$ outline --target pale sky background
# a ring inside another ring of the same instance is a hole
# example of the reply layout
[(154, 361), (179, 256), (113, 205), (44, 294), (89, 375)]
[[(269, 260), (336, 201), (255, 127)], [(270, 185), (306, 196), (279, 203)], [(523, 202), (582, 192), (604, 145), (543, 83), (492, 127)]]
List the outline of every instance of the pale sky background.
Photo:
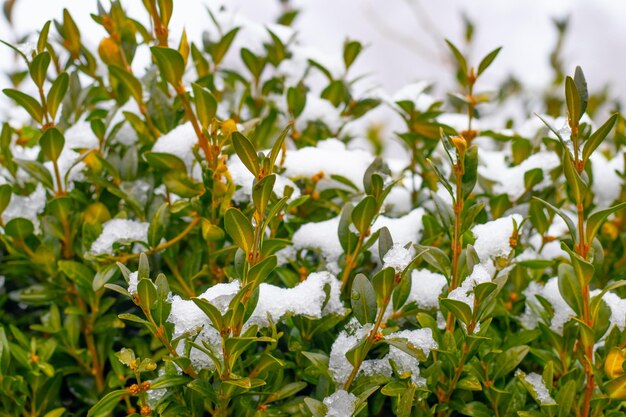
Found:
[[(344, 38), (358, 39), (369, 46), (358, 61), (357, 71), (371, 73), (390, 93), (410, 82), (426, 79), (444, 85), (451, 83), (451, 71), (445, 66), (449, 57), (443, 41), (444, 37), (461, 44), (463, 26), (461, 15), (465, 12), (476, 24), (474, 62), (493, 48), (503, 45), (503, 51), (482, 82), (486, 85), (494, 85), (510, 72), (516, 74), (532, 89), (541, 90), (550, 80), (548, 54), (555, 42), (556, 32), (551, 19), (571, 16), (571, 24), (565, 47), (566, 69), (572, 74), (576, 65), (581, 65), (585, 72), (591, 91), (597, 91), (606, 83), (612, 83), (614, 96), (626, 99), (626, 79), (623, 75), (626, 62), (626, 2), (617, 0), (526, 0), (522, 1), (480, 0), (465, 1), (461, 0), (438, 1), (430, 0), (296, 0), (294, 4), (303, 10), (295, 24), (301, 42), (329, 53), (339, 54)], [(90, 19), (89, 13), (96, 12), (96, 0), (16, 0), (13, 28), (0, 16), (0, 39), (14, 41), (17, 36), (40, 28), (47, 19), (61, 19), (63, 8), (68, 8), (80, 27), (83, 36), (95, 46), (106, 32)], [(171, 26), (172, 39), (177, 41), (184, 25), (191, 40), (198, 40), (202, 31), (212, 27), (205, 9), (206, 0), (177, 0)], [(251, 20), (268, 24), (279, 14), (280, 6), (278, 0), (232, 0), (224, 2)], [(145, 20), (145, 12), (139, 0), (121, 1), (133, 17)], [(0, 44), (0, 69), (11, 68), (14, 64), (10, 50)], [(0, 76), (0, 87), (8, 87), (7, 79)]]

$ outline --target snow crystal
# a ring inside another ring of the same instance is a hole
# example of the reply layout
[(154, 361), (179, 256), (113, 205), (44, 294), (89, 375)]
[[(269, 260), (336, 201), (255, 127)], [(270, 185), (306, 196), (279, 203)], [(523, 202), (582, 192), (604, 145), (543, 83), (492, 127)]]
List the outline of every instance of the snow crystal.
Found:
[(336, 132), (340, 127), (342, 123), (340, 110), (334, 107), (329, 101), (324, 99), (313, 93), (307, 93), (305, 108), (296, 121), (296, 129), (301, 131), (306, 128), (307, 123), (311, 122), (320, 121), (327, 125), (331, 132)]
[(601, 154), (597, 152), (592, 154), (590, 158), (593, 177), (592, 188), (596, 204), (602, 207), (608, 207), (619, 197), (623, 185), (623, 181), (616, 171), (621, 172), (625, 172), (624, 158), (622, 154), (618, 154), (613, 159), (608, 160)]
[[(609, 307), (611, 311), (611, 315), (610, 319), (611, 325), (617, 326), (622, 332), (626, 326), (626, 299), (621, 298), (615, 294), (608, 291), (603, 297), (603, 299)], [(592, 291), (592, 296), (595, 295)]]
[[(294, 234), (292, 240), (293, 247), (297, 250), (308, 249), (319, 249), (327, 264), (325, 268), (334, 273), (339, 273), (339, 267), (337, 262), (343, 251), (338, 236), (339, 216), (335, 218), (320, 222), (303, 224)], [(379, 216), (372, 226), (372, 233), (385, 226), (389, 229), (394, 241), (401, 246), (411, 243), (417, 243), (420, 239), (422, 228), (422, 218), (425, 211), (421, 208), (417, 208), (406, 215), (398, 218), (391, 218), (384, 216)], [(373, 245), (370, 249), (374, 256), (378, 257), (378, 245)], [(292, 255), (287, 252), (287, 256)]]
[(345, 383), (353, 369), (352, 365), (344, 355), (361, 340), (365, 338), (373, 326), (369, 323), (362, 327), (354, 317), (350, 321), (346, 326), (346, 329), (340, 332), (332, 346), (329, 359), (329, 370), (333, 378), (337, 385), (342, 385)]
[[(216, 356), (221, 357), (221, 338), (217, 330), (213, 328), (206, 314), (191, 300), (183, 300), (179, 295), (173, 295), (171, 303), (171, 309), (170, 314), (167, 320), (174, 325), (174, 338), (179, 337), (185, 333), (189, 333), (200, 330), (197, 337), (197, 343), (202, 344), (201, 341), (206, 341), (211, 347)], [(240, 281), (232, 281), (231, 283), (214, 285), (198, 297), (206, 300), (224, 313), (233, 297), (240, 289)], [(214, 369), (214, 364), (208, 356), (203, 352), (195, 348), (191, 348), (189, 355), (191, 361), (194, 368), (199, 369), (205, 368)], [(185, 355), (185, 345), (182, 341), (176, 348), (178, 354)]]
[(91, 129), (91, 124), (86, 121), (81, 121), (69, 127), (64, 133), (65, 141), (64, 149), (89, 149), (98, 148), (99, 144), (98, 139)]
[(43, 212), (46, 204), (46, 194), (42, 185), (38, 184), (34, 191), (29, 196), (12, 195), (10, 202), (2, 214), (2, 220), (4, 224), (15, 218), (24, 218), (31, 221), (36, 229), (39, 229), (39, 224), (38, 215)]
[(421, 112), (425, 112), (437, 101), (424, 91), (429, 87), (430, 83), (423, 81), (414, 83), (409, 84), (399, 89), (393, 96), (391, 100), (395, 103), (402, 101), (408, 101), (413, 102), (417, 111)]
[(521, 215), (517, 214), (509, 215), (483, 224), (477, 225), (472, 228), (472, 232), (476, 239), (474, 246), (480, 260), (487, 265), (492, 261), (500, 257), (507, 257), (511, 251), (510, 240), (513, 233), (514, 225), (513, 220), (519, 225), (523, 220)]
[(539, 168), (543, 171), (543, 181), (533, 187), (536, 190), (541, 190), (553, 183), (549, 175), (550, 171), (559, 166), (560, 162), (558, 157), (554, 152), (542, 151), (532, 155), (518, 165), (509, 167), (505, 159), (505, 154), (501, 151), (489, 151), (480, 149), (479, 156), (480, 163), (478, 169), (479, 175), (495, 182), (493, 189), (495, 194), (507, 193), (511, 199), (517, 199), (525, 193), (524, 174), (532, 169)]
[(296, 250), (305, 249), (319, 249), (327, 264), (326, 266), (328, 270), (334, 273), (339, 273), (339, 268), (337, 261), (343, 252), (338, 236), (339, 216), (332, 219), (320, 222), (314, 223), (313, 222), (304, 224), (295, 232), (292, 238), (292, 245)]
[[(329, 361), (329, 371), (337, 384), (344, 384), (354, 368), (344, 355), (361, 340), (365, 339), (373, 326), (369, 324), (362, 326), (353, 318), (339, 335), (332, 346)], [(412, 381), (417, 385), (423, 385), (426, 381), (420, 377), (419, 362), (416, 358), (394, 346), (390, 346), (388, 355), (381, 359), (374, 359), (364, 361), (358, 375), (362, 374), (370, 376), (375, 375), (391, 375), (391, 367), (388, 361), (393, 361), (402, 373), (411, 372)], [(406, 330), (389, 334), (385, 338), (398, 339), (405, 339), (408, 343), (422, 351), (427, 357), (432, 350), (439, 347), (433, 338), (431, 329), (417, 329), (415, 330)]]
[[(421, 350), (425, 356), (429, 356), (431, 351), (438, 348), (438, 345), (432, 336), (432, 331), (429, 327), (415, 330), (405, 330), (389, 334), (386, 338), (393, 339), (393, 338), (404, 339), (412, 346)], [(425, 385), (425, 379), (420, 377), (419, 363), (418, 359), (411, 355), (394, 346), (390, 346), (388, 358), (394, 362), (401, 373), (410, 372), (412, 381), (415, 385), (420, 386)]]
[(112, 253), (112, 247), (115, 242), (130, 241), (138, 241), (143, 242), (147, 241), (147, 236), (149, 223), (145, 222), (138, 222), (133, 220), (121, 219), (111, 219), (103, 224), (103, 229), (101, 235), (92, 243), (91, 252), (96, 255)]
[[(288, 314), (297, 315), (304, 315), (316, 318), (321, 318), (323, 314), (345, 314), (345, 309), (340, 300), (340, 289), (339, 282), (336, 277), (328, 272), (311, 273), (306, 280), (292, 288), (283, 288), (264, 283), (259, 286), (259, 297), (257, 305), (246, 325), (258, 324), (262, 327), (269, 326), (268, 314), (273, 322), (277, 322), (284, 316)], [(327, 284), (331, 288), (327, 304), (323, 307), (327, 295), (324, 288)]]
[[(381, 215), (376, 220), (371, 229), (371, 233), (375, 232), (383, 227), (387, 227), (392, 237), (394, 242), (403, 246), (409, 243), (415, 244), (419, 242), (423, 228), (422, 219), (425, 212), (421, 207), (413, 210), (404, 216), (395, 218), (386, 217)], [(374, 255), (378, 257), (378, 245), (374, 245), (371, 250)]]
[(128, 289), (127, 289), (130, 294), (133, 295), (137, 293), (138, 277), (138, 271), (134, 271), (136, 272), (131, 272), (129, 275)]
[(479, 264), (474, 266), (472, 273), (464, 280), (460, 287), (457, 287), (448, 294), (448, 298), (464, 302), (473, 310), (474, 305), (474, 295), (473, 291), (475, 286), (482, 283), (491, 281), (491, 276), (483, 264)]
[(425, 269), (419, 270), (412, 270), (411, 279), (412, 279), (411, 290), (407, 299), (407, 303), (415, 301), (418, 307), (421, 309), (429, 310), (438, 308), (439, 304), (439, 297), (443, 289), (447, 283), (447, 279), (442, 275)]
[(152, 152), (165, 153), (171, 154), (178, 157), (184, 162), (188, 169), (191, 169), (193, 163), (195, 158), (193, 152), (193, 148), (197, 142), (197, 138), (191, 122), (187, 122), (178, 126), (174, 129), (166, 134), (158, 138), (152, 149)]
[(557, 404), (551, 396), (543, 380), (542, 376), (536, 373), (532, 372), (524, 376), (524, 380), (529, 384), (530, 384), (535, 392), (536, 398), (542, 405), (548, 405)]
[(398, 243), (394, 243), (392, 247), (387, 252), (383, 257), (384, 267), (392, 267), (398, 273), (403, 271), (411, 262), (413, 257), (410, 250), (404, 248), (404, 246)]
[(537, 283), (532, 282), (524, 292), (526, 299), (526, 309), (524, 313), (520, 318), (521, 323), (528, 329), (532, 329), (536, 327), (537, 323), (540, 319), (539, 313), (541, 306), (535, 295), (540, 295), (550, 303), (554, 310), (554, 315), (551, 320), (549, 328), (562, 335), (563, 327), (572, 317), (575, 317), (575, 313), (563, 298), (560, 293), (558, 286), (558, 277), (553, 277), (547, 281), (544, 287)]
[(358, 399), (355, 395), (344, 390), (339, 390), (328, 397), (324, 398), (323, 403), (326, 405), (327, 409), (326, 417), (349, 417), (353, 415), (356, 407), (356, 403)]
[(346, 178), (361, 189), (365, 171), (374, 159), (374, 155), (362, 150), (347, 150), (345, 145), (337, 139), (328, 139), (318, 142), (316, 147), (305, 147), (300, 149), (287, 151), (284, 166), (286, 170), (284, 174), (290, 178), (311, 177), (321, 172), (325, 173), (324, 178), (317, 184), (320, 189), (328, 188), (329, 183), (336, 186), (336, 182), (330, 179), (330, 175), (338, 175)]

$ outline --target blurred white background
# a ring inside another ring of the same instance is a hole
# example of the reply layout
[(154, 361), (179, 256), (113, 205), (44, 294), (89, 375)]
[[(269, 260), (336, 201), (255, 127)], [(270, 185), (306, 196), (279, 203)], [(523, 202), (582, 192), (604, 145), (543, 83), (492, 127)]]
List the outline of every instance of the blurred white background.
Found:
[[(582, 65), (591, 91), (598, 91), (607, 83), (613, 86), (612, 97), (626, 98), (626, 79), (623, 75), (626, 61), (626, 2), (617, 0), (531, 0), (519, 1), (483, 0), (464, 1), (390, 0), (298, 0), (292, 3), (303, 11), (295, 23), (303, 43), (339, 57), (343, 39), (348, 37), (359, 40), (368, 46), (358, 62), (357, 72), (371, 73), (389, 93), (414, 80), (431, 80), (444, 87), (452, 84), (449, 58), (443, 37), (462, 45), (464, 13), (476, 24), (474, 49), (471, 53), (474, 62), (497, 46), (504, 47), (496, 62), (485, 75), (482, 88), (493, 86), (512, 72), (529, 88), (540, 90), (550, 82), (549, 54), (556, 40), (557, 33), (552, 20), (570, 16), (570, 26), (564, 49), (566, 73), (573, 73), (575, 65)], [(105, 33), (89, 16), (97, 7), (96, 0), (17, 0), (13, 13), (13, 26), (0, 17), (0, 39), (13, 42), (24, 34), (38, 30), (47, 19), (61, 19), (63, 8), (68, 8), (79, 26), (86, 43), (96, 46)], [(185, 27), (191, 40), (199, 40), (202, 31), (212, 28), (205, 6), (209, 0), (178, 0), (175, 5), (171, 28), (171, 38), (177, 42), (181, 31)], [(232, 0), (226, 2), (228, 7), (257, 22), (270, 23), (280, 14), (280, 3), (276, 0)], [(0, 44), (0, 70), (7, 70), (17, 65), (10, 49)], [(141, 19), (145, 12), (139, 0), (121, 1), (132, 15)], [(2, 76), (0, 86), (8, 87), (8, 80)]]

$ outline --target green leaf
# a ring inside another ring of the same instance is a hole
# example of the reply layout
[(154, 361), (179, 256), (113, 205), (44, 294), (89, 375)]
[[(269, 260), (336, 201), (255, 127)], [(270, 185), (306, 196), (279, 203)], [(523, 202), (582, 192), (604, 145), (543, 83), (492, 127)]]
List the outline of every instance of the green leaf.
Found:
[(601, 144), (610, 132), (611, 132), (619, 117), (619, 114), (613, 114), (606, 122), (591, 134), (589, 138), (585, 143), (583, 147), (582, 154), (582, 159), (585, 164), (589, 159), (594, 150)]
[(565, 263), (561, 263), (558, 268), (558, 285), (560, 294), (567, 303), (577, 314), (581, 314), (583, 306), (582, 291), (579, 281), (572, 266)]
[(561, 242), (562, 249), (566, 251), (570, 256), (571, 262), (579, 282), (580, 287), (588, 286), (592, 279), (594, 274), (594, 268), (592, 264), (584, 259), (578, 254), (570, 249), (564, 242)]
[(170, 48), (158, 47), (150, 47), (153, 56), (159, 68), (162, 77), (169, 83), (175, 87), (178, 87), (182, 82), (185, 66), (184, 60), (181, 54), (176, 50)]
[(540, 202), (542, 204), (558, 215), (563, 219), (567, 226), (571, 236), (574, 241), (577, 242), (577, 233), (575, 225), (568, 215), (558, 208), (543, 200), (537, 197), (533, 196), (533, 200)]
[(212, 45), (209, 51), (213, 60), (215, 68), (220, 64), (223, 58), (227, 52), (239, 30), (239, 27), (236, 27), (225, 34), (220, 40), (220, 41)]
[(66, 8), (63, 11), (63, 34), (66, 41), (64, 45), (71, 53), (73, 58), (77, 58), (80, 52), (81, 43), (80, 40), (80, 33), (78, 28), (75, 22)]
[(389, 230), (385, 225), (380, 230), (378, 240), (379, 257), (381, 262), (382, 262), (385, 255), (393, 246), (393, 239)]
[(361, 52), (363, 48), (362, 44), (357, 41), (348, 41), (344, 42), (343, 57), (346, 70), (350, 68), (353, 63)]
[(448, 40), (446, 39), (445, 41), (452, 52), (456, 59), (462, 74), (464, 80), (466, 80), (468, 71), (468, 68), (467, 63), (463, 55), (454, 44), (453, 44)]
[(235, 208), (229, 208), (224, 215), (224, 223), (225, 229), (235, 244), (241, 248), (247, 255), (252, 250), (254, 230), (250, 222), (241, 211)]
[(578, 172), (575, 167), (569, 151), (565, 146), (563, 149), (563, 159), (562, 163), (564, 174), (573, 196), (576, 202), (582, 202), (586, 193), (587, 189), (587, 184), (583, 180)]
[(95, 274), (93, 270), (87, 266), (81, 263), (74, 261), (64, 260), (60, 260), (57, 264), (60, 271), (64, 274), (79, 287), (90, 289), (92, 288), (92, 282), (94, 278)]
[(252, 197), (256, 211), (262, 215), (264, 215), (267, 207), (272, 196), (273, 190), (275, 183), (276, 179), (276, 175), (272, 174), (262, 179), (254, 184), (252, 192)]
[(118, 80), (123, 85), (127, 88), (134, 99), (138, 103), (143, 103), (143, 89), (140, 81), (133, 75), (127, 71), (117, 66), (112, 65), (108, 67), (110, 74)]
[(38, 87), (42, 88), (45, 81), (46, 80), (47, 70), (51, 61), (50, 53), (46, 52), (41, 52), (32, 60), (29, 66), (30, 75), (33, 81)]
[(37, 53), (41, 53), (45, 50), (48, 38), (49, 30), (51, 23), (50, 19), (44, 25), (41, 30), (38, 38), (37, 47)]
[(186, 384), (192, 381), (188, 376), (184, 375), (169, 375), (165, 374), (167, 375), (160, 376), (152, 381), (150, 385), (150, 389), (161, 389), (173, 387)]
[(104, 417), (110, 415), (113, 411), (118, 403), (119, 403), (123, 396), (128, 395), (127, 391), (123, 389), (113, 391), (107, 394), (98, 401), (94, 406), (90, 408), (87, 414), (87, 417)]
[(472, 311), (469, 305), (461, 301), (453, 299), (448, 298), (444, 298), (440, 300), (440, 304), (449, 311), (459, 320), (467, 326), (472, 320)]
[(240, 53), (241, 57), (245, 65), (248, 69), (254, 78), (258, 80), (262, 73), (265, 66), (265, 61), (262, 57), (256, 56), (253, 52), (246, 48), (241, 48)]
[(372, 284), (366, 276), (362, 274), (357, 274), (352, 283), (351, 294), (350, 298), (352, 311), (357, 319), (361, 324), (372, 323), (375, 321), (377, 312), (376, 293)]
[(49, 170), (43, 166), (44, 165), (37, 161), (14, 159), (17, 165), (26, 171), (31, 177), (35, 179), (39, 182), (45, 187), (51, 190), (53, 189), (53, 182), (52, 177)]
[(534, 168), (524, 173), (524, 184), (526, 190), (532, 190), (534, 186), (535, 186), (542, 182), (544, 177), (543, 176), (543, 170), (540, 168)]
[(22, 241), (28, 237), (33, 234), (34, 227), (31, 221), (24, 218), (17, 217), (13, 219), (6, 223), (4, 230), (5, 234), (15, 239)]
[(12, 189), (10, 185), (8, 184), (4, 184), (0, 185), (0, 216), (5, 210), (9, 204), (11, 200), (12, 194)]
[(139, 281), (140, 280), (144, 278), (149, 279), (150, 277), (150, 267), (149, 260), (146, 254), (145, 253), (141, 253), (139, 258), (137, 276)]
[(210, 320), (214, 328), (219, 331), (223, 330), (224, 324), (224, 320), (222, 315), (219, 309), (211, 304), (207, 300), (199, 298), (192, 298), (192, 300), (196, 305), (197, 307), (201, 309)]
[(501, 51), (502, 47), (498, 47), (484, 57), (479, 64), (477, 74), (477, 76), (480, 76), (491, 64), (495, 59), (499, 53)]
[(237, 155), (241, 161), (246, 167), (255, 177), (258, 175), (260, 168), (257, 154), (255, 149), (252, 143), (244, 136), (238, 132), (233, 132), (232, 137), (233, 146)]
[(495, 368), (492, 380), (494, 380), (509, 373), (518, 367), (521, 362), (526, 356), (530, 350), (529, 346), (525, 345), (521, 345), (512, 347), (501, 353), (496, 356), (494, 364), (494, 369)]
[(148, 231), (148, 242), (151, 247), (155, 247), (159, 244), (161, 240), (165, 235), (166, 230), (169, 223), (170, 213), (169, 206), (167, 203), (163, 203), (156, 212), (150, 223)]
[(198, 196), (204, 192), (205, 188), (203, 184), (195, 181), (187, 175), (185, 171), (175, 170), (169, 170), (163, 177), (163, 182), (170, 192), (174, 193), (184, 198), (189, 198)]
[(390, 267), (386, 267), (378, 272), (372, 279), (372, 283), (376, 294), (376, 298), (378, 306), (381, 310), (387, 304), (391, 297), (394, 287), (395, 272), (394, 268)]
[(464, 159), (464, 166), (465, 170), (462, 179), (462, 188), (463, 194), (466, 198), (470, 195), (474, 188), (477, 180), (478, 174), (478, 148), (475, 144), (467, 149)]
[(46, 99), (47, 108), (48, 112), (54, 121), (59, 107), (64, 98), (69, 86), (69, 76), (66, 72), (62, 72), (64, 73), (59, 74), (52, 84), (48, 92)]
[(248, 271), (247, 278), (247, 282), (253, 282), (255, 288), (262, 283), (277, 266), (277, 258), (274, 254), (268, 257), (257, 263)]
[(581, 99), (578, 90), (574, 81), (571, 77), (567, 76), (565, 82), (566, 103), (568, 112), (568, 119), (570, 127), (578, 126), (579, 121), (582, 116), (582, 108)]
[(285, 384), (276, 391), (269, 395), (269, 396), (265, 401), (265, 403), (268, 403), (281, 400), (286, 398), (290, 398), (302, 390), (307, 387), (307, 383), (303, 381), (298, 381)]
[(429, 246), (415, 245), (415, 247), (421, 257), (430, 265), (439, 271), (443, 275), (447, 277), (451, 277), (451, 262), (446, 253), (440, 249), (436, 247)]
[(281, 150), (285, 142), (287, 136), (293, 126), (290, 122), (283, 130), (277, 139), (274, 143), (270, 152), (269, 159), (271, 169), (275, 168), (276, 161)]
[(42, 135), (40, 139), (40, 143), (41, 149), (45, 157), (49, 160), (53, 161), (57, 161), (63, 149), (65, 143), (65, 139), (63, 135), (55, 126), (46, 130)]
[(137, 297), (138, 295), (140, 305), (144, 311), (149, 311), (152, 307), (157, 298), (156, 288), (152, 281), (143, 277), (139, 282), (137, 286)]
[(361, 200), (352, 210), (351, 217), (353, 223), (361, 235), (367, 235), (373, 220), (377, 213), (377, 205), (376, 200), (373, 196), (369, 195)]
[(294, 119), (298, 118), (302, 113), (306, 105), (306, 101), (307, 93), (305, 85), (301, 83), (294, 87), (290, 87), (287, 91), (287, 97), (288, 111), (292, 115)]
[(582, 70), (580, 66), (576, 66), (574, 77), (574, 82), (580, 97), (581, 105), (581, 113), (585, 113), (587, 106), (589, 97), (587, 83), (584, 75)]
[(211, 93), (197, 83), (192, 83), (192, 86), (196, 108), (197, 117), (201, 125), (204, 129), (207, 129), (213, 119), (216, 115), (218, 105), (217, 101)]
[(3, 89), (4, 94), (13, 100), (19, 105), (25, 109), (35, 121), (41, 124), (43, 119), (43, 111), (41, 106), (37, 100), (30, 96), (20, 91), (13, 89)]
[(577, 386), (577, 382), (575, 379), (571, 379), (561, 387), (555, 398), (557, 403), (559, 406), (558, 417), (567, 417), (571, 415), (571, 410), (573, 405), (576, 404)]
[(148, 151), (143, 153), (143, 155), (147, 163), (153, 168), (157, 170), (167, 171), (172, 170), (178, 171), (187, 172), (186, 164), (178, 157), (174, 155), (168, 153), (152, 152)]
[(626, 400), (626, 375), (621, 375), (616, 378), (609, 381), (604, 385), (604, 388), (609, 395), (610, 398), (618, 400)]
[(350, 230), (351, 218), (352, 212), (354, 208), (352, 204), (348, 203), (349, 204), (344, 205), (340, 215), (340, 218), (338, 228), (338, 235), (340, 243), (345, 252), (348, 252), (350, 244), (350, 238), (354, 235)]

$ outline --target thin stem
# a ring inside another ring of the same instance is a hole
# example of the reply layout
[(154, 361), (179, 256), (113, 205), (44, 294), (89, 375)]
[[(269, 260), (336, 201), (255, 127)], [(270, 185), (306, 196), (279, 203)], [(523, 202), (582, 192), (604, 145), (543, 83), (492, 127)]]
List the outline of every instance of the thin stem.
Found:
[(342, 279), (341, 290), (343, 291), (346, 286), (353, 267), (357, 257), (358, 257), (360, 250), (365, 238), (365, 234), (360, 234), (358, 240), (357, 245), (353, 253), (346, 256), (346, 266), (344, 270), (342, 275)]
[[(449, 292), (458, 287), (459, 283), (459, 261), (462, 249), (460, 231), (462, 221), (461, 216), (464, 206), (464, 202), (462, 188), (463, 164), (459, 160), (453, 168), (455, 173), (455, 200), (453, 209), (454, 211), (454, 227), (452, 247), (452, 273), (451, 282), (449, 288)], [(448, 314), (446, 325), (446, 330), (450, 332), (454, 331), (454, 317), (450, 311)]]
[[(195, 226), (199, 223), (200, 217), (196, 216), (187, 226), (181, 233), (170, 240), (163, 243), (143, 253), (147, 255), (151, 255), (166, 249), (173, 245), (182, 239), (193, 230)], [(135, 254), (124, 254), (117, 257), (110, 258), (123, 263), (129, 260), (135, 259), (140, 257), (141, 253), (137, 253)]]
[(63, 189), (62, 182), (59, 169), (57, 160), (52, 160), (54, 172), (58, 190), (56, 194), (57, 196), (61, 196), (65, 195), (65, 193)]
[(364, 347), (362, 355), (358, 359), (352, 370), (352, 371), (344, 385), (343, 389), (347, 391), (358, 374), (361, 365), (363, 361), (373, 346), (376, 342), (377, 335), (384, 316), (385, 312), (390, 301), (390, 297), (382, 301), (383, 305), (379, 309), (377, 317), (374, 326), (368, 335), (365, 347)]
[(187, 97), (187, 93), (183, 85), (180, 84), (174, 88), (180, 99), (184, 109), (186, 116), (192, 124), (194, 130), (198, 139), (198, 144), (202, 149), (204, 153), (209, 166), (213, 167), (213, 163), (214, 159), (209, 146), (208, 140), (204, 134), (193, 111), (190, 103)]

